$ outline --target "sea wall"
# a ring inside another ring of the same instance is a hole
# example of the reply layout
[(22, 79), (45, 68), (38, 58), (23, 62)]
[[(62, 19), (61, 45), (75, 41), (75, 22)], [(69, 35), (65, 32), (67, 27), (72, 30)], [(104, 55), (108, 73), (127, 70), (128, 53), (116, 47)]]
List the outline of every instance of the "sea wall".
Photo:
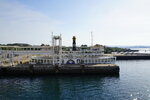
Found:
[(12, 66), (6, 67), (2, 67), (1, 65), (0, 70), (0, 76), (28, 76), (45, 75), (64, 75), (73, 74), (77, 75), (84, 74), (82, 75), (87, 74), (91, 74), (108, 75), (114, 75), (119, 74), (119, 66), (112, 64), (95, 65), (64, 65), (60, 66), (56, 65), (55, 66), (49, 65), (43, 65), (37, 64), (35, 65), (26, 64), (22, 65)]

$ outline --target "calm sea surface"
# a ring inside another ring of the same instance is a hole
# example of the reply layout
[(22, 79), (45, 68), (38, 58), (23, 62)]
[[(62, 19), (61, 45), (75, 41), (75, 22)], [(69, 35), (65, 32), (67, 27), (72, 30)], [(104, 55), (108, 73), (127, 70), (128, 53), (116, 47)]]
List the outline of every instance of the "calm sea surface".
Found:
[(16, 78), (16, 77), (11, 78), (1, 77), (0, 80), (0, 100), (150, 100), (150, 60), (134, 60), (132, 61), (117, 61), (117, 63), (120, 67), (120, 75), (118, 76), (114, 76), (110, 77), (110, 76), (105, 77), (99, 76), (56, 76), (44, 77), (24, 78), (20, 77)]

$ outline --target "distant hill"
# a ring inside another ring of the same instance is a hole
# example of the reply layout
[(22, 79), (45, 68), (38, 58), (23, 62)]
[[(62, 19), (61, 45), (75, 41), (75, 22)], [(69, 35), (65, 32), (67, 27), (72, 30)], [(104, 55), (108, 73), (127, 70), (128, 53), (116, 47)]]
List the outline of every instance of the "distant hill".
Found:
[(15, 43), (11, 44), (7, 44), (7, 46), (32, 46), (30, 44), (22, 43)]
[(109, 54), (113, 52), (129, 52), (132, 51), (128, 48), (115, 47), (111, 47), (105, 46), (104, 53)]
[(127, 48), (150, 48), (150, 46), (130, 46)]

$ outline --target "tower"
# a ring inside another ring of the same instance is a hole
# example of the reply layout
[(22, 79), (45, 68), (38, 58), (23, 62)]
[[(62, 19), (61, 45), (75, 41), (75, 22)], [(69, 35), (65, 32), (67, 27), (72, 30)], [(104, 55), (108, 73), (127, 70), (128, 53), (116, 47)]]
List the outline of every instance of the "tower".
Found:
[[(53, 57), (52, 55), (53, 59), (53, 64), (54, 66), (55, 62), (59, 63), (60, 66), (62, 62), (62, 40), (61, 35), (59, 36), (53, 36), (52, 34), (52, 41), (53, 53)], [(57, 43), (58, 41), (58, 45)]]
[(72, 50), (75, 51), (76, 51), (76, 37), (74, 35), (73, 37), (72, 40), (73, 38)]

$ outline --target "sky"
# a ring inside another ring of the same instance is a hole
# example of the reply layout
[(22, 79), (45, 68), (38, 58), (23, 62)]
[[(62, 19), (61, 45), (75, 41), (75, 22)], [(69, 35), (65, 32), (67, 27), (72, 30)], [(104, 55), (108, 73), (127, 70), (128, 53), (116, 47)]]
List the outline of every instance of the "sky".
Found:
[(64, 46), (72, 46), (72, 37), (76, 35), (77, 41), (76, 40), (78, 46), (84, 44), (91, 45), (91, 31), (93, 34), (93, 44), (97, 44), (113, 46), (113, 45), (118, 46), (144, 45), (150, 45), (150, 0), (0, 0), (0, 44), (15, 43), (26, 43), (34, 45), (39, 45), (43, 43), (46, 44), (51, 44), (51, 34), (58, 35), (62, 34), (62, 42)]

